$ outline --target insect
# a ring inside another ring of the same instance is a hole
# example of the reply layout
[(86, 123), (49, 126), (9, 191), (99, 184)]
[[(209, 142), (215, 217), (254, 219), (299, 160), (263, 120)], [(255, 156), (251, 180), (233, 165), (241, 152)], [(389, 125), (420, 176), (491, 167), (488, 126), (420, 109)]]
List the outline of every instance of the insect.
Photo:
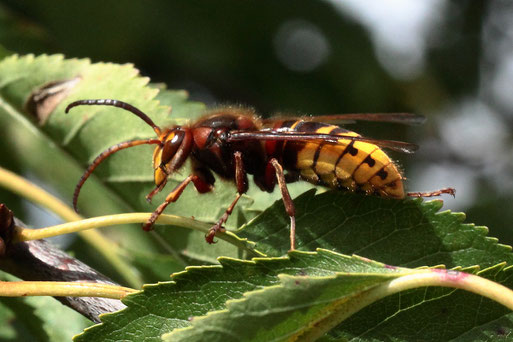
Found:
[(399, 199), (407, 197), (426, 197), (437, 196), (445, 193), (454, 195), (455, 191), (452, 187), (430, 192), (404, 193), (403, 178), (396, 165), (382, 149), (385, 148), (406, 153), (412, 153), (418, 146), (406, 142), (371, 139), (329, 123), (333, 122), (361, 120), (416, 124), (422, 121), (423, 117), (407, 113), (387, 114), (348, 114), (313, 117), (277, 118), (262, 120), (250, 109), (228, 107), (214, 110), (190, 125), (162, 128), (156, 125), (145, 113), (125, 102), (109, 99), (78, 100), (66, 106), (66, 114), (73, 107), (84, 105), (101, 105), (119, 107), (137, 116), (153, 128), (157, 137), (152, 139), (133, 140), (122, 142), (109, 148), (96, 157), (84, 173), (76, 186), (73, 198), (73, 206), (77, 211), (77, 201), (82, 186), (97, 166), (110, 155), (124, 149), (145, 144), (156, 145), (153, 154), (153, 164), (155, 188), (145, 197), (148, 201), (165, 187), (169, 175), (179, 170), (187, 159), (191, 160), (192, 172), (168, 194), (164, 202), (160, 204), (143, 226), (144, 231), (151, 230), (155, 222), (169, 204), (176, 201), (191, 182), (200, 194), (212, 191), (215, 181), (214, 173), (235, 183), (237, 192), (233, 202), (205, 236), (208, 243), (213, 243), (215, 234), (224, 230), (223, 226), (240, 198), (248, 189), (248, 174), (253, 175), (254, 182), (261, 190), (271, 192), (278, 184), (286, 211), (290, 218), (290, 249), (295, 250), (295, 208), (287, 188), (287, 183), (300, 180), (337, 189)]

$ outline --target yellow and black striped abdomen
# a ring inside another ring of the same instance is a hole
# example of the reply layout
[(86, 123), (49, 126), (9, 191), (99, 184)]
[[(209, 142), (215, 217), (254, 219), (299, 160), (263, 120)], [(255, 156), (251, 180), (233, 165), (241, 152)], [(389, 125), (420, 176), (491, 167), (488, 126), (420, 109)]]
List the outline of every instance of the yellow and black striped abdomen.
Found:
[[(283, 147), (283, 155), (285, 167), (289, 169), (294, 169), (300, 173), (301, 178), (312, 183), (324, 185), (333, 188), (340, 188), (355, 191), (359, 190), (368, 193), (376, 193), (386, 197), (401, 198), (405, 197), (402, 179), (401, 175), (393, 161), (376, 145), (369, 143), (341, 138), (337, 144), (328, 144), (321, 141), (306, 142), (297, 142), (287, 141)], [(334, 125), (307, 121), (296, 121), (288, 126), (293, 130), (301, 132), (350, 136), (360, 136), (356, 133), (346, 130)]]

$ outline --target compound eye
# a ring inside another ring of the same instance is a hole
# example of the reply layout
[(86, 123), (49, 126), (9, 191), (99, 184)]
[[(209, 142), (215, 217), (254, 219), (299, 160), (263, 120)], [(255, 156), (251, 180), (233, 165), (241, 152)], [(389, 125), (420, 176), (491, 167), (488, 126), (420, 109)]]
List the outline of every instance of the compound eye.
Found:
[(161, 158), (161, 165), (165, 165), (169, 163), (181, 145), (185, 134), (183, 131), (173, 131), (166, 137), (163, 148)]

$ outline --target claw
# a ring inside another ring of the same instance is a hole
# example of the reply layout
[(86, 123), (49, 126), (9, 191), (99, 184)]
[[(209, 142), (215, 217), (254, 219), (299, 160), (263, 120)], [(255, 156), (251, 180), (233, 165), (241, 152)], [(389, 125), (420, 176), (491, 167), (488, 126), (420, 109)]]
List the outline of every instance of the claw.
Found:
[(218, 242), (213, 240), (216, 233), (216, 231), (211, 228), (211, 230), (205, 235), (205, 239), (208, 244), (214, 244)]
[(210, 228), (209, 232), (205, 235), (205, 239), (207, 243), (212, 244), (217, 243), (217, 241), (214, 241), (214, 238), (218, 231), (219, 232), (224, 232), (227, 230), (221, 226), (219, 222), (218, 222)]
[(148, 222), (142, 225), (142, 229), (147, 232), (151, 231), (152, 229), (153, 231), (153, 223)]

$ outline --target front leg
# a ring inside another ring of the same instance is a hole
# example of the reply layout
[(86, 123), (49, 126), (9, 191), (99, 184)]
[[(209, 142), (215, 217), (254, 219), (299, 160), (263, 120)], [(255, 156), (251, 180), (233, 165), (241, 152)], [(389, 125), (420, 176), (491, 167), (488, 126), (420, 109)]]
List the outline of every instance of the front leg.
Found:
[(206, 241), (210, 244), (214, 243), (214, 237), (217, 232), (224, 232), (225, 230), (223, 227), (238, 201), (242, 195), (242, 194), (246, 192), (248, 188), (248, 181), (246, 172), (244, 168), (242, 157), (242, 153), (238, 151), (234, 153), (235, 167), (235, 181), (237, 188), (237, 196), (216, 224), (211, 227), (209, 231), (205, 236)]
[[(193, 174), (190, 175), (179, 184), (173, 190), (166, 198), (164, 202), (153, 212), (151, 216), (148, 220), (143, 226), (143, 230), (148, 231), (152, 230), (152, 228), (155, 222), (162, 213), (167, 206), (172, 202), (177, 201), (187, 186), (192, 181), (196, 189), (201, 193), (209, 191), (212, 189), (212, 186), (206, 182), (200, 177), (197, 175)], [(150, 193), (150, 194), (154, 194), (155, 190)]]

